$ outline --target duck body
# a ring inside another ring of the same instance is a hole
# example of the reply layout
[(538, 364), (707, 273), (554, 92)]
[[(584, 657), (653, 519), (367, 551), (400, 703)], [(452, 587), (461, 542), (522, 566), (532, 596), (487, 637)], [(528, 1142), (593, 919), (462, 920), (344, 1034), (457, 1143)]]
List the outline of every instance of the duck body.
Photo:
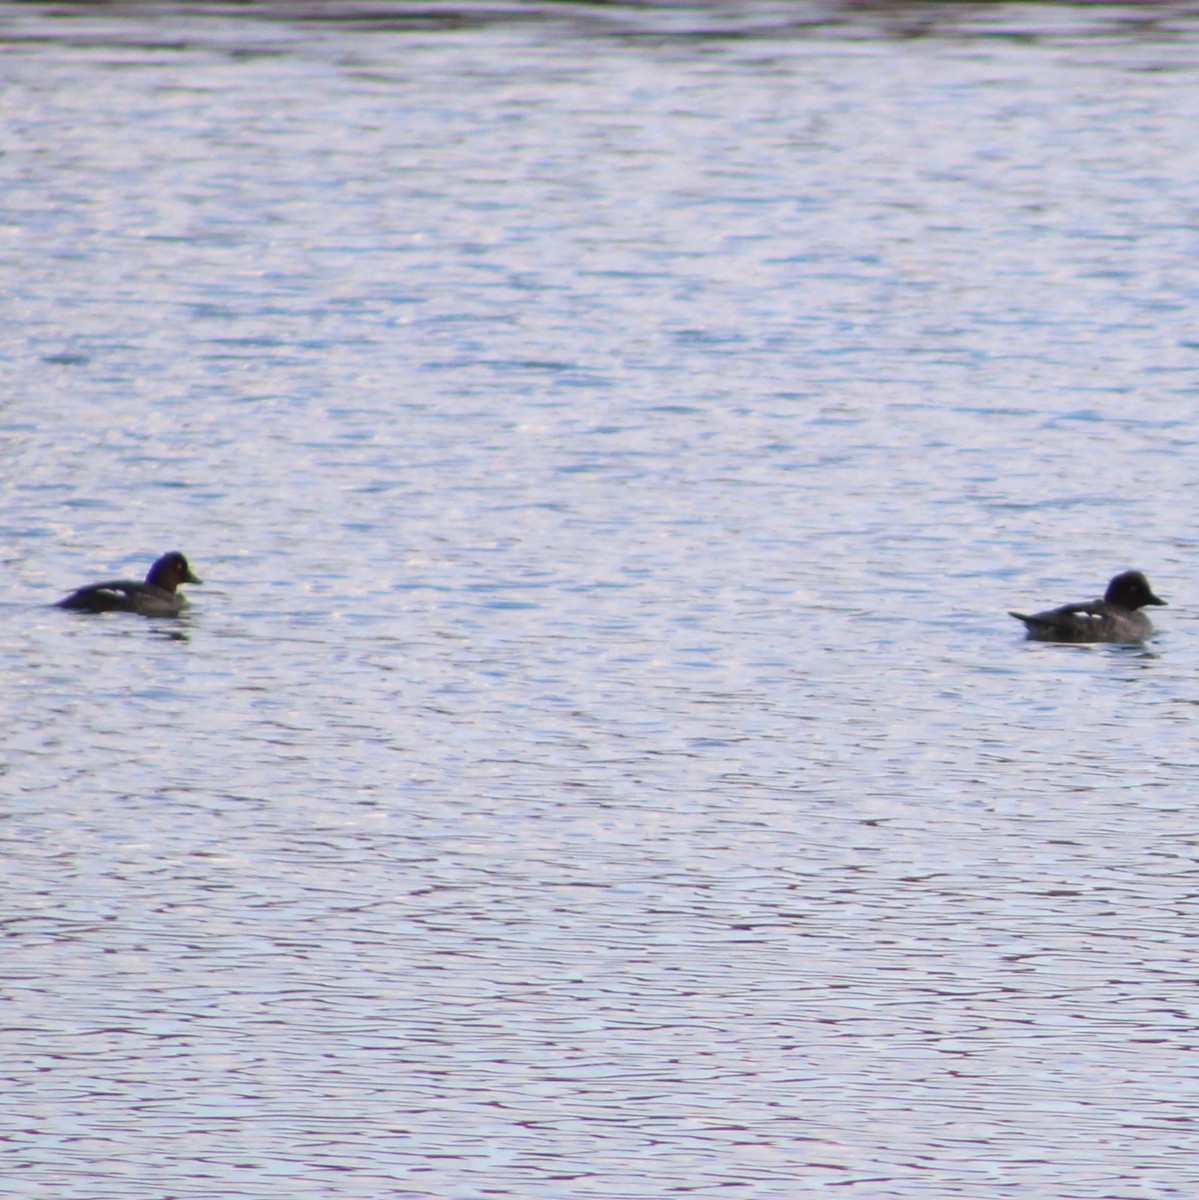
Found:
[(199, 584), (203, 582), (192, 572), (185, 556), (176, 550), (159, 557), (151, 567), (144, 582), (125, 580), (104, 581), (82, 587), (57, 602), (59, 607), (69, 610), (93, 613), (116, 612), (131, 612), (153, 617), (178, 617), (189, 602), (176, 589), (183, 582)]
[(1153, 634), (1154, 628), (1147, 615), (1139, 610), (1148, 605), (1166, 605), (1165, 601), (1154, 594), (1145, 576), (1140, 571), (1129, 571), (1113, 577), (1102, 599), (1065, 605), (1058, 608), (1030, 615), (1012, 611), (1010, 615), (1025, 623), (1029, 640), (1071, 643), (1111, 642), (1116, 643), (1141, 643)]

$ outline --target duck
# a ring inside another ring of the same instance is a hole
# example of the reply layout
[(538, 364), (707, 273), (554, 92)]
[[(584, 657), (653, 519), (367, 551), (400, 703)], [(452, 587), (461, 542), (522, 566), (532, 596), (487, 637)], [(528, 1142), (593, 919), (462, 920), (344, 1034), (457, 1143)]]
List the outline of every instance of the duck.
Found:
[(67, 610), (97, 613), (118, 611), (135, 613), (152, 617), (177, 617), (188, 604), (186, 598), (176, 590), (181, 583), (202, 584), (202, 580), (193, 573), (185, 556), (178, 551), (171, 551), (158, 558), (151, 566), (144, 582), (121, 580), (100, 582), (81, 587), (57, 602), (57, 606)]
[(1165, 606), (1167, 602), (1155, 595), (1145, 575), (1138, 570), (1129, 570), (1112, 578), (1102, 599), (1070, 604), (1031, 615), (1011, 611), (1010, 615), (1024, 623), (1030, 640), (1072, 643), (1112, 642), (1117, 643), (1139, 643), (1151, 636), (1155, 630), (1147, 615), (1140, 610), (1146, 606)]

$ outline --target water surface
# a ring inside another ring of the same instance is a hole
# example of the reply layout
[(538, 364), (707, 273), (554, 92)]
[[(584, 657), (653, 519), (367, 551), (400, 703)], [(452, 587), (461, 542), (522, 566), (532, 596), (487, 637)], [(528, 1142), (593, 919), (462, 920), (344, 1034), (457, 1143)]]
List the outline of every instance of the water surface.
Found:
[[(0, 1195), (76, 1200), (235, 1197), (788, 1197), (1165, 1198), (1195, 1191), (1196, 639), (1192, 608), (1199, 31), (1187, 6), (729, 6), (9, 6), (0, 15), (5, 54), (0, 175), (2, 542), (8, 581), (0, 611), (5, 927)], [(1148, 648), (1028, 646), (1005, 611), (1085, 598), (1132, 565), (1170, 601)], [(85, 579), (136, 574), (176, 546), (206, 579), (183, 622), (78, 617), (49, 604)]]

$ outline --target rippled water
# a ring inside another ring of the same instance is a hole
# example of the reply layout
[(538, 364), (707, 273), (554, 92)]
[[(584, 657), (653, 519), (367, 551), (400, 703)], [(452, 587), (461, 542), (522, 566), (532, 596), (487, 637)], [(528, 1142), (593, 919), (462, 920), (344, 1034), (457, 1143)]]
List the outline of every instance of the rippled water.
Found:
[[(6, 5), (0, 120), (1, 461), (4, 918), (0, 1195), (61, 1200), (240, 1197), (882, 1197), (1173, 1198), (1199, 1188), (1195, 737), (1199, 645), (1192, 608), (1199, 221), (1199, 23), (1190, 7), (920, 6), (81, 6)], [(1006, 612), (1087, 597), (1125, 566), (1140, 566), (1169, 603), (1147, 648), (1030, 646)], [(182, 622), (68, 615), (49, 603), (86, 579), (136, 574), (176, 545), (205, 579)]]

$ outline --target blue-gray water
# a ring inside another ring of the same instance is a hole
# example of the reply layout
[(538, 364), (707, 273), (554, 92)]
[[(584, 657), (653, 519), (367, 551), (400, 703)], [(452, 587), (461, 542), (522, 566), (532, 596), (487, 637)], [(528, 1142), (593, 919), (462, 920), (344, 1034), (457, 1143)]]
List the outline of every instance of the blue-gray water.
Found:
[[(3, 951), (0, 960), (0, 1194), (32, 1200), (203, 1200), (248, 1197), (649, 1200), (667, 1196), (1143, 1200), (1199, 1191), (1199, 798), (1195, 396), (1199, 363), (1199, 20), (1187, 6), (441, 6), (227, 7), (5, 5), (0, 11), (0, 470)], [(1132, 565), (1170, 601), (1148, 648), (1029, 646), (1006, 612), (1085, 598)], [(133, 574), (177, 546), (206, 581), (183, 622), (69, 615), (49, 604), (85, 580)]]

